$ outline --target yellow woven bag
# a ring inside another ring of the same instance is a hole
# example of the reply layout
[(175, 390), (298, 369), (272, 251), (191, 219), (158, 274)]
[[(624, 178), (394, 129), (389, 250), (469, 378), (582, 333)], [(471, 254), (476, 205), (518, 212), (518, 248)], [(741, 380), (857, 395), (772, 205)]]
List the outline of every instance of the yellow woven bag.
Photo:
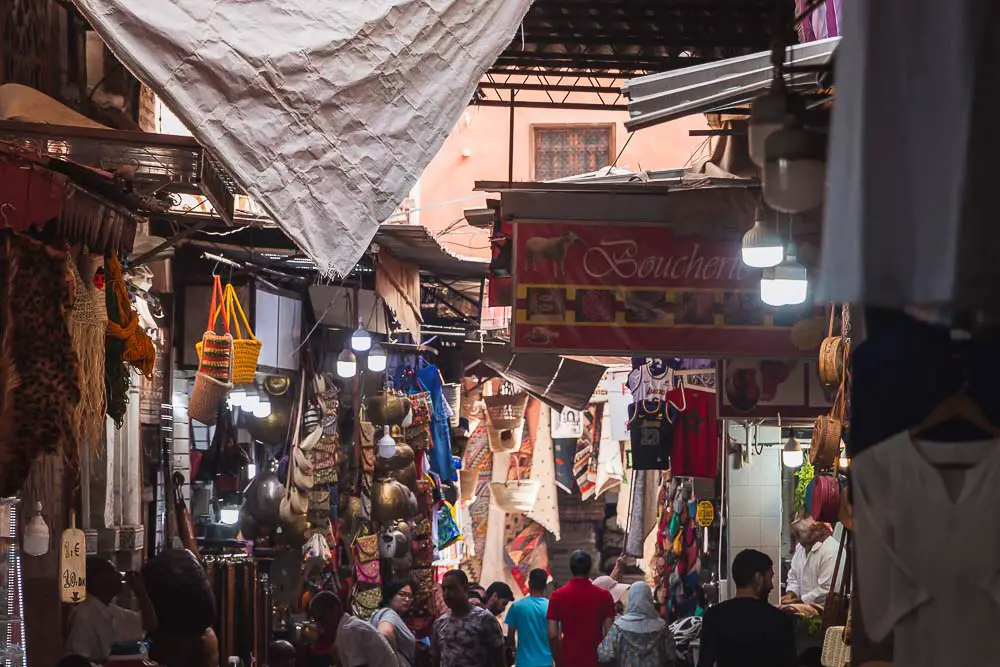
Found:
[[(218, 308), (216, 316), (221, 312), (224, 316), (226, 327), (228, 331), (231, 319), (235, 335), (233, 339), (233, 374), (232, 381), (234, 385), (241, 385), (252, 384), (256, 373), (259, 356), (263, 343), (254, 335), (235, 289), (231, 284), (226, 284), (223, 301)], [(242, 319), (248, 335), (244, 337), (238, 319)], [(196, 348), (200, 360), (202, 351), (201, 343), (197, 343)]]

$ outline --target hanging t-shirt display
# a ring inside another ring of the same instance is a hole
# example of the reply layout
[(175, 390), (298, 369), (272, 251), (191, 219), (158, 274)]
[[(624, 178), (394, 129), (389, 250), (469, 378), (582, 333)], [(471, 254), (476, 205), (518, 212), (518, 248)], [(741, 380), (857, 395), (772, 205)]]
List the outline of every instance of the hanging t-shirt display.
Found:
[(718, 475), (719, 465), (719, 450), (716, 394), (706, 391), (689, 387), (683, 387), (667, 393), (667, 399), (671, 404), (681, 406), (680, 414), (674, 419), (675, 425), (673, 432), (673, 450), (671, 460), (671, 471), (674, 476), (700, 477), (713, 479)]
[(673, 443), (674, 420), (676, 420), (677, 412), (676, 407), (666, 401), (654, 400), (643, 400), (632, 404), (629, 409), (631, 440), (631, 467), (635, 470), (669, 470)]
[(629, 375), (627, 384), (636, 402), (649, 399), (664, 400), (667, 392), (673, 387), (673, 369), (661, 359), (654, 359), (649, 363), (641, 366), (633, 370)]

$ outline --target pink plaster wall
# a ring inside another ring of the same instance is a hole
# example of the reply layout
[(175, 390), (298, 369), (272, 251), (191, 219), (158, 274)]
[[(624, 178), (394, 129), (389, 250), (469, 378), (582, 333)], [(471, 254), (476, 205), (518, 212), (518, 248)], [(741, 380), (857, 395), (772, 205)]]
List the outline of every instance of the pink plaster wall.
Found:
[[(477, 180), (507, 180), (508, 171), (509, 109), (490, 107), (469, 107), (438, 154), (424, 172), (414, 193), (413, 203), (421, 209), (417, 217), (411, 219), (436, 231), (443, 231), (457, 221), (462, 221), (439, 238), (453, 252), (467, 256), (489, 256), (488, 241), (485, 233), (470, 227), (462, 220), (464, 209), (485, 206), (486, 193), (473, 199), (442, 205), (438, 204), (475, 195), (473, 187)], [(694, 116), (637, 131), (616, 165), (633, 171), (670, 169), (684, 167), (692, 158), (707, 155), (706, 137), (689, 137), (688, 130), (708, 128), (703, 115)], [(627, 112), (532, 109), (517, 108), (515, 114), (514, 181), (534, 181), (532, 153), (532, 127), (536, 125), (597, 124), (615, 123), (613, 155), (617, 155), (630, 137), (622, 124), (627, 118)]]

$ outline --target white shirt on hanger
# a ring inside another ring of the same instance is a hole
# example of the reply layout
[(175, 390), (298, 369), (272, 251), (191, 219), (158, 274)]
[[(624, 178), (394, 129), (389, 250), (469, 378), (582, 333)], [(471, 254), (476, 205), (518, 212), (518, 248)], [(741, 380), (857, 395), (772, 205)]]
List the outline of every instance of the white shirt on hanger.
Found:
[(834, 574), (839, 545), (838, 541), (831, 535), (825, 541), (816, 543), (808, 552), (801, 544), (797, 545), (790, 566), (785, 592), (795, 593), (805, 604), (823, 604), (829, 592)]

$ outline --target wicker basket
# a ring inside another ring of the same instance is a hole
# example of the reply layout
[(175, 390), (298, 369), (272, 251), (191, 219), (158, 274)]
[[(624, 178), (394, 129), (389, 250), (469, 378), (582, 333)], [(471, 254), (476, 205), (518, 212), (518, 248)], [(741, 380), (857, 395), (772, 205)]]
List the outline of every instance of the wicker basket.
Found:
[(217, 422), (219, 407), (233, 387), (232, 383), (223, 382), (200, 371), (196, 373), (194, 387), (188, 403), (188, 416), (207, 425), (213, 425)]
[(520, 426), (524, 417), (528, 399), (528, 394), (523, 393), (502, 393), (484, 398), (491, 426), (498, 431), (512, 430)]
[(821, 664), (825, 667), (844, 667), (851, 663), (851, 655), (850, 646), (844, 642), (845, 626), (831, 626), (825, 631), (821, 657)]
[(829, 388), (836, 387), (843, 380), (849, 353), (849, 344), (846, 332), (846, 320), (848, 316), (847, 306), (843, 307), (841, 317), (841, 329), (839, 335), (834, 335), (834, 325), (836, 317), (835, 306), (831, 306), (827, 335), (821, 344), (818, 362), (818, 374), (824, 387)]
[(814, 424), (810, 453), (810, 461), (817, 471), (832, 469), (836, 464), (839, 456), (843, 426), (843, 422), (838, 418), (832, 415), (825, 415), (817, 418)]
[(536, 480), (511, 480), (506, 482), (491, 482), (490, 487), (492, 497), (496, 506), (509, 514), (527, 513), (534, 509), (540, 490), (540, 483)]

